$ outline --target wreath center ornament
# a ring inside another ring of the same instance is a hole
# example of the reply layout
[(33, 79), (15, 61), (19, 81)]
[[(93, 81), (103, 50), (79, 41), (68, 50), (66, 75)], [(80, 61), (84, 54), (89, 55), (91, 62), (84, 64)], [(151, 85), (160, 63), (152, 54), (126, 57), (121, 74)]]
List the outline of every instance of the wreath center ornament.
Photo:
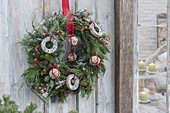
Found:
[[(31, 66), (23, 72), (23, 77), (25, 80), (27, 85), (41, 98), (45, 99), (49, 98), (56, 99), (53, 97), (59, 97), (59, 102), (64, 102), (69, 94), (76, 94), (80, 92), (82, 97), (89, 95), (94, 88), (95, 84), (95, 80), (98, 76), (99, 73), (105, 73), (106, 67), (103, 62), (108, 59), (106, 54), (109, 53), (109, 48), (108, 43), (110, 40), (109, 36), (105, 34), (97, 24), (91, 19), (86, 11), (82, 10), (72, 15), (73, 20), (70, 23), (70, 19), (64, 16), (63, 14), (54, 12), (49, 16), (45, 20), (41, 25), (37, 27), (33, 27), (35, 31), (27, 34), (25, 38), (21, 41), (21, 45), (25, 47), (28, 57), (28, 64)], [(71, 32), (68, 32), (68, 27), (73, 29)], [(74, 23), (74, 28), (71, 24)], [(95, 29), (97, 26), (98, 30)]]
[[(42, 40), (41, 45), (42, 50), (47, 53), (53, 53), (57, 50), (58, 46), (57, 40), (53, 38), (51, 37), (53, 36), (49, 37), (50, 36), (46, 37)], [(52, 47), (48, 48), (50, 47), (47, 47), (47, 45), (48, 41), (50, 43), (51, 42), (52, 43)]]

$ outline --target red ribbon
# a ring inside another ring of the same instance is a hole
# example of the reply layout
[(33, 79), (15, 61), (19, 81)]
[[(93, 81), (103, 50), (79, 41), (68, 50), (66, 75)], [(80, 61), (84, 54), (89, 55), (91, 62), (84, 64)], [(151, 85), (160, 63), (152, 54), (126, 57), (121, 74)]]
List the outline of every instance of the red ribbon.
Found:
[(72, 35), (73, 37), (74, 35), (74, 28), (73, 19), (73, 15), (70, 11), (69, 2), (69, 0), (62, 0), (62, 8), (63, 14), (64, 16), (68, 16), (68, 23), (66, 27), (67, 33)]

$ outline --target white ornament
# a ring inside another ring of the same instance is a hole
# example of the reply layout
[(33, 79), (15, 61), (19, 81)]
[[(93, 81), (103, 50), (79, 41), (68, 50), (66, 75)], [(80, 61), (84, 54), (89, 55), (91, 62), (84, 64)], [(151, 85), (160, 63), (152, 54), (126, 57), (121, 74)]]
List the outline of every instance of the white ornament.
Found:
[[(93, 22), (94, 23), (91, 23), (89, 27), (92, 34), (96, 37), (102, 37), (103, 35), (103, 33), (101, 29), (97, 24)], [(95, 28), (99, 29), (98, 30), (97, 32)]]
[[(80, 82), (79, 78), (73, 74), (72, 74), (68, 75), (68, 76), (66, 80), (66, 83), (67, 87), (71, 90), (77, 90), (79, 86), (79, 82)], [(72, 80), (74, 79), (74, 84), (72, 84)]]
[(75, 61), (77, 59), (77, 55), (73, 52), (70, 52), (68, 56), (67, 55), (67, 60), (73, 62), (71, 61)]
[(90, 60), (90, 64), (95, 65), (96, 66), (100, 64), (101, 60), (98, 56), (95, 55), (91, 57)]
[(60, 76), (60, 72), (57, 68), (53, 68), (49, 73), (49, 75), (51, 78), (52, 79), (58, 79)]
[[(44, 52), (48, 53), (52, 53), (56, 51), (58, 47), (58, 44), (56, 39), (52, 38), (51, 39), (48, 35), (48, 37), (44, 38), (41, 43), (41, 47)], [(46, 43), (49, 42), (50, 40), (53, 44), (53, 47), (49, 49), (46, 47)]]
[(69, 38), (69, 44), (73, 46), (76, 46), (78, 44), (79, 40), (76, 36), (73, 36)]

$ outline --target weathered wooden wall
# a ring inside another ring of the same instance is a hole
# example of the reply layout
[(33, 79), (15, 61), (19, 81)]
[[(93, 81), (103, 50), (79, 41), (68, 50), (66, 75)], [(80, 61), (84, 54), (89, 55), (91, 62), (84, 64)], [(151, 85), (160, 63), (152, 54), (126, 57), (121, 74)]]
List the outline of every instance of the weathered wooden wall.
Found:
[(111, 48), (111, 54), (108, 54), (112, 62), (106, 62), (107, 66), (107, 71), (105, 75), (100, 75), (100, 78), (96, 81), (97, 85), (96, 84), (96, 89), (90, 97), (89, 100), (83, 99), (78, 95), (70, 95), (67, 100), (65, 104), (47, 102), (46, 104), (41, 100), (25, 85), (21, 92), (19, 97), (18, 91), (23, 81), (23, 78), (21, 78), (21, 75), (28, 66), (26, 62), (26, 54), (24, 49), (19, 45), (15, 44), (23, 38), (25, 33), (32, 30), (32, 25), (31, 27), (32, 20), (36, 25), (42, 21), (42, 19), (52, 11), (57, 11), (61, 10), (61, 0), (0, 0), (1, 5), (0, 10), (0, 52), (1, 50), (0, 59), (0, 98), (4, 94), (11, 94), (12, 99), (16, 100), (17, 104), (19, 105), (21, 110), (25, 108), (30, 102), (34, 102), (38, 104), (38, 110), (44, 113), (66, 113), (72, 109), (78, 109), (79, 113), (114, 113), (114, 102), (115, 98), (114, 91), (114, 46), (114, 1), (110, 0), (70, 0), (72, 13), (81, 9), (87, 9), (91, 13), (94, 20), (99, 21), (101, 26), (107, 33), (111, 35), (112, 39)]

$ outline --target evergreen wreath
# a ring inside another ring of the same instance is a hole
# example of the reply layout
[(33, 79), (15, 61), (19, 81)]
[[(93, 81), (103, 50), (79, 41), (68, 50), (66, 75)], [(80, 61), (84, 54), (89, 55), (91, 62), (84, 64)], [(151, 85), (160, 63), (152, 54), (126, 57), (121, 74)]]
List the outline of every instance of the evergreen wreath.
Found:
[[(95, 78), (99, 78), (98, 77), (99, 72), (105, 74), (106, 68), (104, 64), (104, 60), (108, 60), (107, 55), (105, 54), (109, 53), (108, 43), (110, 39), (106, 34), (102, 32), (101, 28), (93, 21), (90, 18), (88, 13), (84, 10), (83, 10), (73, 14), (73, 23), (69, 23), (68, 19), (60, 13), (53, 12), (50, 16), (46, 18), (44, 22), (40, 25), (36, 29), (34, 25), (33, 26), (34, 32), (29, 32), (21, 42), (20, 41), (21, 45), (25, 47), (28, 55), (27, 62), (31, 65), (23, 74), (24, 79), (26, 84), (45, 98), (50, 98), (58, 96), (60, 102), (64, 102), (68, 94), (75, 94), (81, 91), (81, 96), (85, 98), (85, 95), (90, 95), (91, 91), (95, 88)], [(74, 24), (74, 35), (68, 34), (67, 29), (67, 24)]]

